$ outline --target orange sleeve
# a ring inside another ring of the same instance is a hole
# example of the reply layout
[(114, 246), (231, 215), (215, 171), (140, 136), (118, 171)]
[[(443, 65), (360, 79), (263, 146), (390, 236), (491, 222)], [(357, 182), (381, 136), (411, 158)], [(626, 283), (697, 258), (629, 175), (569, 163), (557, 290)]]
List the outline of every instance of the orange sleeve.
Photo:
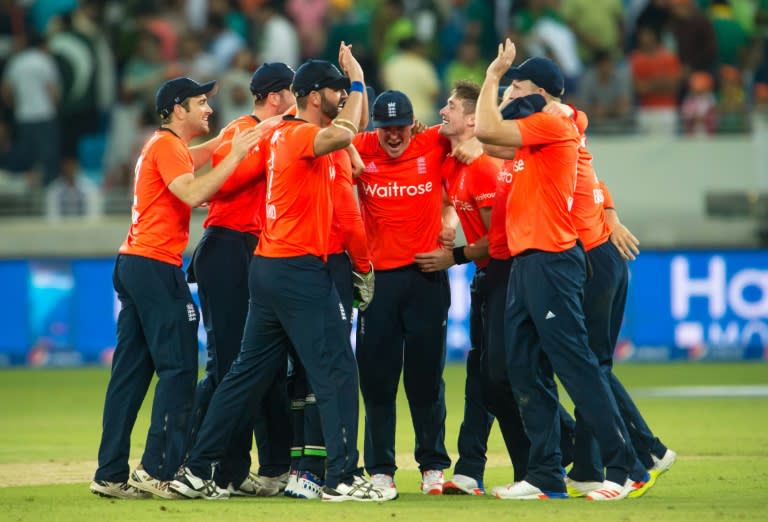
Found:
[(604, 196), (603, 209), (615, 209), (615, 205), (611, 194), (607, 188), (603, 180), (599, 180), (599, 185), (602, 191)]
[(334, 216), (341, 230), (343, 238), (343, 244), (351, 259), (354, 271), (366, 273), (370, 270), (370, 257), (367, 244), (367, 239), (364, 226), (355, 196), (352, 180), (350, 159), (346, 151), (339, 151), (336, 155), (336, 175), (333, 185), (333, 197)]

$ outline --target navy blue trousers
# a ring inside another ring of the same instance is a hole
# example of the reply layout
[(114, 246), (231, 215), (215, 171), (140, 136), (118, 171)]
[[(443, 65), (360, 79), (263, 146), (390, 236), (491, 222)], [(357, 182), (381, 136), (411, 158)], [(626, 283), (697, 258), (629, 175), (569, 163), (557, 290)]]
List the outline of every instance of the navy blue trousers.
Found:
[[(194, 418), (191, 436), (192, 442), (207, 410), (211, 397), (239, 352), (248, 309), (248, 269), (257, 240), (256, 236), (221, 227), (208, 227), (194, 253), (189, 272), (190, 282), (197, 282), (207, 339), (208, 357), (204, 376), (198, 383), (195, 397)], [(288, 470), (289, 462), (290, 421), (285, 374), (278, 373), (264, 400), (242, 415), (240, 423), (233, 433), (225, 456), (218, 465), (216, 477), (217, 483), (224, 488), (230, 482), (238, 486), (247, 476), (251, 466), (250, 452), (253, 432), (255, 432), (259, 459), (259, 475), (276, 476)]]
[(240, 352), (214, 394), (199, 432), (195, 446), (191, 449), (187, 465), (197, 476), (210, 477), (216, 464), (223, 458), (233, 429), (250, 402), (261, 403), (277, 374), (282, 372), (291, 346), (306, 370), (309, 383), (316, 396), (327, 450), (326, 481), (329, 486), (334, 487), (360, 473), (356, 444), (358, 425), (358, 383), (356, 367), (342, 306), (327, 266), (320, 258), (308, 255), (289, 258), (271, 258), (255, 256), (251, 262), (249, 279), (250, 301)]
[[(290, 382), (290, 398), (292, 406), (293, 437), (292, 448), (292, 455), (295, 462), (293, 466), (298, 470), (311, 472), (317, 476), (323, 477), (325, 473), (325, 462), (326, 450), (323, 437), (319, 411), (317, 407), (316, 398), (309, 385), (306, 378), (306, 373), (300, 362), (294, 360), (294, 370)], [(327, 264), (331, 277), (340, 297), (341, 303), (344, 308), (347, 328), (347, 336), (351, 333), (352, 305), (353, 299), (352, 266), (347, 253), (336, 253), (328, 256)]]
[(395, 448), (396, 399), (401, 373), (410, 410), (416, 441), (414, 455), (421, 471), (440, 470), (450, 467), (451, 462), (445, 447), (445, 421), (446, 413), (443, 374), (445, 362), (445, 341), (448, 309), (450, 305), (450, 289), (445, 272), (423, 273), (413, 264), (399, 269), (377, 271), (375, 296), (368, 308), (359, 315), (356, 350), (362, 394), (366, 413), (365, 436), (365, 467), (369, 474), (385, 473), (393, 476), (396, 470)]
[[(487, 299), (484, 312), (485, 318), (485, 343), (486, 347), (482, 366), (485, 401), (489, 410), (496, 418), (513, 466), (514, 482), (523, 480), (527, 473), (530, 444), (524, 429), (517, 404), (507, 375), (506, 350), (504, 334), (504, 318), (510, 269), (512, 263), (511, 259), (503, 260), (491, 258), (486, 270)], [(573, 459), (573, 437), (575, 422), (563, 407), (559, 406), (559, 411), (561, 430), (561, 444), (562, 466), (567, 466)]]
[[(593, 270), (593, 276), (586, 283), (584, 293), (584, 313), (590, 347), (598, 360), (602, 377), (612, 393), (640, 462), (635, 464), (633, 478), (642, 478), (644, 470), (653, 466), (652, 454), (661, 457), (667, 449), (653, 434), (626, 390), (612, 371), (614, 351), (622, 323), (627, 294), (628, 280), (627, 264), (610, 240), (590, 250), (587, 255)], [(579, 481), (602, 481), (603, 468), (597, 443), (581, 418), (580, 410), (576, 408), (576, 456), (569, 477)]]
[(126, 482), (129, 473), (130, 434), (154, 373), (158, 376), (152, 408), (151, 422), (141, 463), (150, 475), (161, 480), (171, 480), (184, 459), (197, 373), (197, 341), (198, 313), (182, 271), (177, 266), (140, 256), (118, 255), (112, 279), (121, 305), (117, 321), (117, 343), (112, 362), (112, 371), (106, 394), (98, 459), (99, 465), (94, 478), (101, 481)]
[(464, 403), (464, 417), (459, 431), (458, 442), (459, 457), (454, 468), (454, 473), (468, 476), (482, 482), (486, 463), (487, 443), (494, 418), (489, 412), (485, 403), (482, 365), (485, 348), (484, 335), (484, 317), (485, 302), (488, 291), (485, 268), (477, 268), (470, 286), (470, 299), (469, 330), (471, 345), (467, 358)]
[(545, 491), (564, 492), (565, 488), (562, 472), (561, 438), (559, 404), (556, 388), (548, 384), (547, 368), (550, 364), (599, 443), (606, 470), (606, 479), (623, 485), (636, 459), (632, 446), (622, 435), (625, 429), (620, 418), (613, 415), (615, 404), (601, 376), (596, 358), (589, 348), (582, 306), (586, 270), (584, 252), (578, 245), (566, 251), (557, 253), (537, 252), (514, 257), (508, 285), (505, 329), (508, 375), (530, 443), (529, 464), (525, 480)]

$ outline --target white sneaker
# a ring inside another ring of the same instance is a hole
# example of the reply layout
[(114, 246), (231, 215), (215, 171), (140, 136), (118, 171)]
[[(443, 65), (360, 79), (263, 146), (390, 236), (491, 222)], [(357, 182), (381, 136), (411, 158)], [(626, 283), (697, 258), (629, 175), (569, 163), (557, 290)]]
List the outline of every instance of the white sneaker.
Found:
[(612, 501), (624, 499), (628, 496), (629, 492), (633, 490), (633, 481), (628, 478), (623, 485), (607, 480), (603, 482), (599, 488), (587, 494), (585, 499), (596, 501)]
[(394, 491), (395, 497), (397, 497), (398, 493), (392, 476), (387, 474), (373, 474), (370, 479), (371, 483), (376, 487), (382, 489), (390, 489)]
[(460, 474), (454, 474), (451, 480), (445, 482), (443, 486), (443, 494), (450, 495), (467, 495), (480, 496), (485, 495), (484, 487), (482, 482), (468, 476)]
[(292, 498), (305, 499), (316, 499), (322, 497), (322, 488), (324, 481), (319, 477), (308, 471), (303, 471), (292, 474), (284, 491), (284, 495)]
[(351, 484), (340, 483), (334, 489), (328, 486), (324, 486), (322, 492), (322, 500), (332, 502), (354, 501), (369, 502), (377, 502), (393, 500), (397, 497), (397, 491), (393, 488), (381, 488), (377, 487), (371, 482), (359, 476), (355, 476)]
[(126, 482), (119, 482), (99, 481), (95, 480), (90, 483), (89, 490), (94, 494), (103, 497), (115, 499), (150, 499), (152, 494), (145, 492)]
[(261, 476), (251, 472), (239, 487), (235, 488), (231, 482), (227, 488), (231, 495), (236, 496), (266, 497), (279, 495), (285, 488), (288, 481), (289, 474), (287, 472), (276, 477)]
[(423, 494), (432, 495), (440, 495), (443, 493), (444, 475), (442, 470), (427, 470), (422, 473), (422, 479), (420, 487)]
[(220, 500), (227, 499), (231, 496), (229, 491), (218, 487), (213, 480), (206, 480), (196, 476), (186, 466), (182, 466), (169, 486), (171, 490), (188, 498), (203, 498), (209, 500)]
[(576, 481), (567, 476), (566, 476), (565, 480), (567, 492), (570, 498), (578, 498), (583, 497), (593, 491), (602, 487), (602, 482), (592, 481)]
[(130, 485), (140, 490), (162, 498), (172, 500), (183, 499), (185, 497), (169, 489), (170, 481), (163, 481), (153, 478), (145, 469), (135, 469), (131, 474), (128, 481)]
[(560, 499), (568, 499), (568, 494), (564, 492), (551, 492), (545, 491), (523, 480), (506, 486), (498, 487), (493, 489), (496, 498), (507, 500), (537, 500)]
[(667, 450), (661, 459), (659, 459), (652, 455), (654, 463), (653, 467), (648, 471), (653, 475), (657, 477), (671, 469), (672, 465), (675, 463), (677, 456), (676, 452), (668, 448)]

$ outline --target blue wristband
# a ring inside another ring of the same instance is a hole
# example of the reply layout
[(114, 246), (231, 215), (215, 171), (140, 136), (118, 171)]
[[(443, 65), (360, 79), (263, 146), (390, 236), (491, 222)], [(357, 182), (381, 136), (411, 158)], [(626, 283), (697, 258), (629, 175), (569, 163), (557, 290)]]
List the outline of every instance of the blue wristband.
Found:
[(363, 93), (364, 91), (364, 85), (362, 82), (358, 81), (352, 81), (350, 87), (349, 92), (358, 92)]

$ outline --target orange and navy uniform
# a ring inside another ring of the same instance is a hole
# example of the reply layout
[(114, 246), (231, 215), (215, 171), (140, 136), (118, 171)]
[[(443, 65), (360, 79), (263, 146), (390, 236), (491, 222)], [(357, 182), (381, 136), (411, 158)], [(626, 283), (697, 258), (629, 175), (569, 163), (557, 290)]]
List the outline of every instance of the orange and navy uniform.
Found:
[[(268, 143), (268, 135), (245, 157), (241, 161), (223, 185), (210, 200), (207, 217), (203, 223), (203, 227), (215, 226), (259, 236), (263, 228), (266, 186), (265, 175), (265, 149)], [(212, 154), (211, 163), (214, 168), (229, 154), (234, 136), (238, 133), (258, 125), (261, 121), (253, 115), (245, 115), (234, 120), (223, 129), (222, 141)]]
[(264, 257), (281, 258), (309, 255), (327, 259), (333, 208), (331, 192), (335, 169), (332, 155), (328, 154), (317, 157), (314, 152), (314, 141), (320, 127), (292, 117), (286, 117), (274, 129), (270, 137), (267, 162), (266, 218), (256, 254)]
[(366, 132), (357, 135), (353, 142), (366, 166), (364, 172), (357, 180), (361, 211), (373, 263), (376, 270), (394, 269), (412, 264), (416, 253), (432, 251), (439, 246), (439, 236), (442, 226), (442, 162), (450, 148), (449, 141), (438, 134), (439, 126), (435, 126), (413, 137), (406, 151), (398, 158), (390, 158), (380, 146), (376, 132)]
[(592, 156), (587, 148), (585, 132), (588, 125), (588, 120), (586, 114), (580, 111), (575, 112), (575, 122), (580, 134), (580, 144), (578, 154), (577, 179), (571, 213), (573, 223), (586, 252), (608, 240), (611, 231), (606, 222), (604, 208), (604, 202), (605, 198), (603, 188), (592, 165)]
[(134, 195), (131, 213), (131, 224), (127, 237), (119, 249), (119, 253), (141, 256), (178, 266), (182, 266), (182, 254), (188, 243), (191, 208), (168, 189), (168, 185), (178, 177), (185, 174), (194, 174), (194, 162), (188, 147), (175, 133), (168, 129), (158, 129), (143, 147), (135, 168)]
[[(468, 245), (489, 234), (479, 212), (479, 208), (491, 208), (494, 204), (496, 185), (496, 179), (500, 169), (500, 162), (486, 154), (482, 154), (469, 165), (463, 164), (451, 156), (447, 157), (443, 164), (443, 169), (447, 194), (456, 211)], [(482, 269), (488, 265), (488, 257), (474, 261), (477, 267)]]
[(332, 153), (335, 170), (332, 192), (333, 208), (334, 213), (331, 228), (328, 255), (348, 252), (355, 271), (367, 273), (370, 267), (370, 259), (364, 225), (360, 213), (354, 191), (351, 161), (348, 153), (344, 150), (339, 150)]
[(513, 177), (512, 172), (513, 160), (504, 160), (501, 168), (498, 172), (496, 177), (495, 196), (492, 208), (491, 221), (488, 232), (489, 252), (489, 257), (493, 259), (508, 260), (511, 256), (507, 242), (506, 223), (506, 208), (507, 200)]
[(537, 113), (517, 121), (523, 142), (512, 161), (512, 181), (506, 207), (506, 227), (508, 247), (512, 256), (528, 250), (560, 252), (573, 248), (578, 238), (571, 216), (571, 210), (576, 182), (579, 141), (578, 130), (571, 119), (543, 113)]

